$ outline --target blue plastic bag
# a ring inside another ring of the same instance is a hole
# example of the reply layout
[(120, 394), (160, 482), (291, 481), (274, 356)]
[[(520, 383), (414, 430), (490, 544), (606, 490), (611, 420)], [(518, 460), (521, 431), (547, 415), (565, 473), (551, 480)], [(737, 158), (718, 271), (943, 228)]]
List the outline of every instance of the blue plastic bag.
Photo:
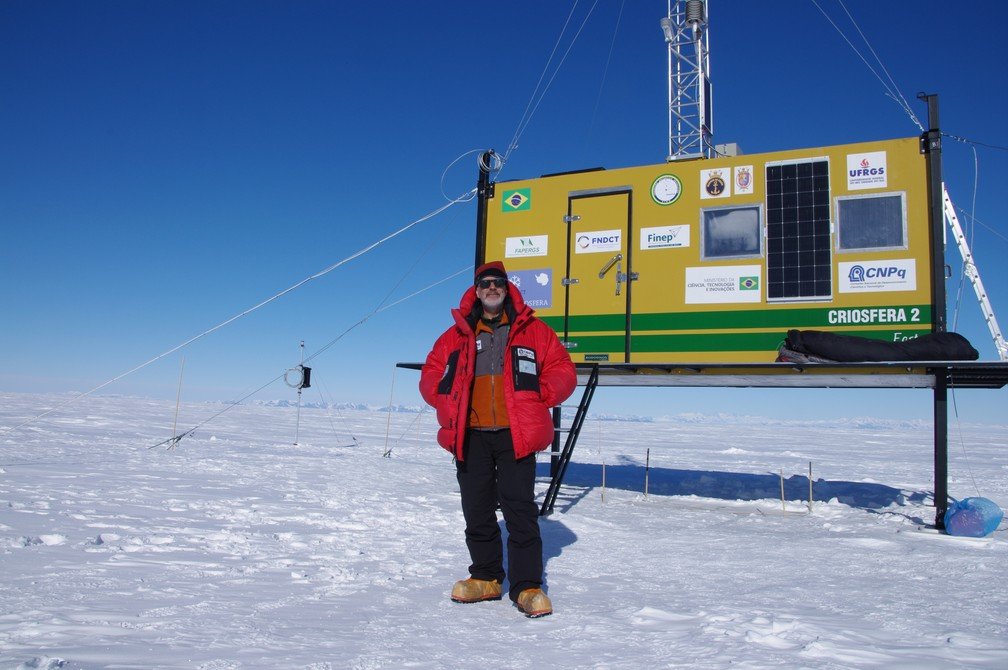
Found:
[(1004, 514), (1000, 507), (991, 500), (981, 497), (970, 497), (953, 503), (946, 512), (944, 519), (946, 533), (950, 535), (972, 537), (984, 537), (995, 531), (1003, 519)]

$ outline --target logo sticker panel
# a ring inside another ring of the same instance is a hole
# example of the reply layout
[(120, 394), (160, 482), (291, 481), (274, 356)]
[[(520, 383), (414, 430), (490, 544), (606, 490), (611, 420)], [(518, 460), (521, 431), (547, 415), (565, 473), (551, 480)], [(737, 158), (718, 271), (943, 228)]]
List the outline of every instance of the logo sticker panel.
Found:
[(671, 248), (690, 247), (690, 225), (673, 225), (669, 226), (642, 228), (640, 232), (640, 250)]
[(507, 237), (505, 245), (505, 258), (544, 256), (548, 255), (548, 235), (532, 235), (534, 236), (512, 237)]
[(622, 232), (619, 228), (614, 230), (592, 231), (588, 231), (581, 233), (576, 233), (574, 241), (574, 250), (576, 254), (589, 253), (595, 253), (621, 251)]
[(735, 195), (745, 195), (754, 193), (753, 178), (753, 165), (746, 166), (738, 166), (733, 169), (733, 175), (734, 191)]
[(553, 286), (552, 269), (548, 268), (540, 269), (509, 271), (509, 279), (519, 290), (526, 305), (535, 309), (547, 309), (552, 307), (552, 290)]
[(686, 267), (686, 282), (685, 303), (690, 304), (734, 303), (761, 303), (761, 266), (754, 265), (750, 266)]
[(718, 168), (714, 169), (700, 170), (700, 195), (701, 199), (708, 199), (725, 198), (731, 196), (731, 184), (729, 180), (731, 177), (731, 172), (729, 168)]
[(849, 262), (842, 262), (838, 264), (839, 291), (843, 293), (900, 291), (916, 291), (916, 278), (915, 259), (894, 259), (888, 260)]
[(887, 162), (886, 151), (847, 155), (847, 186), (849, 190), (887, 188)]

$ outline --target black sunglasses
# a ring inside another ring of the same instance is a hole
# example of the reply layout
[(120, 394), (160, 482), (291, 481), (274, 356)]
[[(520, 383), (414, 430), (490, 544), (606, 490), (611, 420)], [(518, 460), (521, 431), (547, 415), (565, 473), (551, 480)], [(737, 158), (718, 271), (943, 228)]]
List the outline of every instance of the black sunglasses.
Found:
[(504, 278), (493, 277), (495, 278), (485, 278), (478, 281), (477, 286), (481, 289), (486, 289), (492, 286), (499, 288), (506, 288), (508, 280)]

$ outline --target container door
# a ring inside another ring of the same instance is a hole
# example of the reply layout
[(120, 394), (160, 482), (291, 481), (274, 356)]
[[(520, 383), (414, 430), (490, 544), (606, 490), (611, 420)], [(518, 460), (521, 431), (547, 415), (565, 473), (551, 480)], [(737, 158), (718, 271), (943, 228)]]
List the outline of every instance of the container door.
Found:
[(565, 293), (564, 340), (574, 361), (628, 362), (630, 354), (630, 318), (632, 265), (631, 230), (632, 192), (626, 188), (615, 190), (574, 193), (568, 197), (568, 217), (567, 273), (564, 279)]

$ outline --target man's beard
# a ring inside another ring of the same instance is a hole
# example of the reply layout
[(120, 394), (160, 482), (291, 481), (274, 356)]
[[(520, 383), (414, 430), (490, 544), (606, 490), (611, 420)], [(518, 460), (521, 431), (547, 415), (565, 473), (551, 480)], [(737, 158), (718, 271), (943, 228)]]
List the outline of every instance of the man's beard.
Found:
[(482, 300), (483, 308), (491, 311), (495, 311), (501, 309), (504, 301), (504, 296), (502, 295), (501, 297), (496, 299), (488, 298)]

